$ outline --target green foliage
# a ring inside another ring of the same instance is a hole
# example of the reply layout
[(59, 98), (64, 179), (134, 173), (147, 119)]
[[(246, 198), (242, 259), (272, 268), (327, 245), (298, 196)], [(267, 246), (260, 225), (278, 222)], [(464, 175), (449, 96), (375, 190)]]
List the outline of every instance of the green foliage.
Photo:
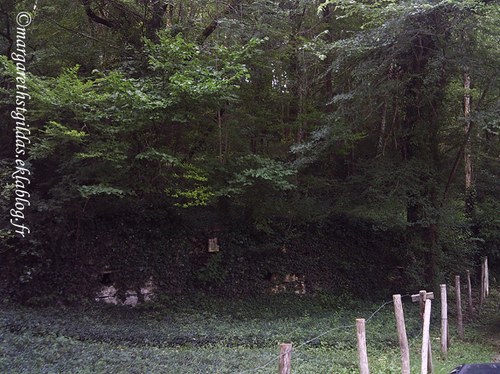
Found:
[(143, 152), (139, 154), (134, 158), (140, 160), (145, 159), (150, 161), (157, 160), (165, 163), (178, 164), (179, 164), (179, 160), (175, 157), (165, 153), (157, 151), (157, 150), (153, 148), (149, 148), (144, 152)]
[(479, 231), (478, 235), (482, 245), (485, 246), (486, 253), (493, 262), (493, 264), (498, 263), (500, 256), (500, 220), (497, 213), (499, 206), (499, 201), (485, 201), (478, 207), (476, 219)]
[(174, 178), (182, 179), (188, 187), (185, 189), (177, 189), (173, 190), (169, 188), (165, 191), (170, 197), (178, 198), (183, 201), (173, 205), (180, 207), (186, 208), (194, 206), (201, 206), (208, 205), (216, 194), (211, 191), (211, 187), (208, 185), (204, 185), (208, 180), (208, 173), (191, 165), (181, 165), (182, 173), (181, 175), (174, 174)]
[(122, 190), (103, 185), (104, 184), (100, 184), (96, 186), (85, 186), (85, 185), (78, 188), (78, 189), (80, 193), (83, 198), (88, 198), (93, 195), (103, 194), (112, 195), (116, 195), (120, 196), (124, 195), (125, 192)]
[(210, 289), (214, 286), (220, 286), (224, 281), (227, 275), (227, 271), (222, 264), (222, 253), (219, 252), (215, 254), (207, 261), (203, 267), (198, 270), (197, 277), (204, 285)]
[(10, 209), (9, 203), (14, 194), (15, 186), (12, 182), (11, 177), (10, 166), (6, 161), (1, 161), (0, 164), (0, 211), (2, 215), (2, 227), (0, 227), (0, 243), (2, 243), (4, 247), (0, 252), (2, 253), (13, 248), (13, 247), (10, 243), (14, 236), (14, 230), (12, 230), (12, 227), (8, 227), (4, 222), (9, 221), (10, 217), (9, 213)]
[[(33, 145), (30, 150), (30, 155), (33, 160), (46, 158), (52, 156), (56, 150), (61, 148), (61, 145), (71, 146), (75, 145), (79, 145), (83, 143), (85, 138), (88, 134), (71, 129), (54, 121), (50, 121), (40, 133), (44, 134), (43, 139)], [(90, 157), (84, 154), (81, 154), (81, 157)]]
[(249, 155), (239, 158), (235, 166), (240, 170), (233, 172), (232, 177), (228, 182), (228, 187), (220, 189), (219, 196), (230, 196), (243, 194), (245, 191), (259, 186), (259, 184), (264, 184), (267, 188), (271, 188), (278, 191), (287, 191), (297, 187), (289, 181), (290, 177), (296, 174), (296, 170), (287, 165), (277, 161), (257, 155)]
[[(286, 341), (293, 344), (292, 369), (298, 373), (354, 373), (359, 371), (357, 358), (355, 318), (366, 318), (368, 357), (370, 367), (373, 371), (395, 373), (400, 371), (400, 354), (392, 304), (386, 305), (368, 320), (383, 302), (369, 303), (350, 300), (351, 304), (339, 303), (325, 307), (321, 301), (305, 297), (276, 295), (249, 299), (228, 300), (199, 295), (190, 299), (179, 296), (153, 306), (137, 308), (126, 308), (109, 305), (89, 305), (76, 308), (23, 308), (4, 303), (0, 311), (0, 322), (2, 337), (0, 344), (0, 369), (14, 373), (38, 373), (43, 371), (85, 373), (106, 373), (111, 371), (119, 373), (167, 371), (173, 373), (239, 372), (252, 369), (265, 364), (279, 355), (279, 343)], [(434, 370), (445, 373), (462, 363), (492, 362), (498, 353), (494, 332), (498, 322), (498, 292), (494, 291), (481, 310), (477, 322), (469, 321), (465, 330), (466, 339), (458, 340), (452, 323), (450, 327), (452, 343), (446, 360), (439, 359), (438, 347), (434, 346)], [(403, 305), (413, 373), (420, 370), (421, 325), (418, 305), (404, 300)], [(431, 339), (438, 339), (440, 322), (437, 311), (431, 321)], [(259, 371), (269, 373), (276, 372), (276, 362)], [(298, 346), (326, 332), (323, 336), (301, 347)]]
[[(252, 40), (243, 47), (233, 46), (231, 50), (221, 46), (215, 46), (209, 51), (195, 43), (186, 41), (180, 33), (173, 37), (167, 31), (159, 33), (159, 44), (146, 40), (147, 52), (149, 56), (150, 68), (154, 71), (159, 71), (164, 81), (168, 82), (168, 87), (172, 96), (178, 100), (187, 100), (200, 101), (209, 98), (213, 100), (234, 100), (235, 96), (231, 93), (231, 89), (239, 88), (239, 84), (243, 78), (249, 78), (248, 70), (243, 62), (244, 58), (249, 56), (252, 52), (262, 41)], [(215, 54), (216, 61), (213, 60)]]
[[(16, 66), (8, 60), (13, 44), (16, 12), (35, 8), (30, 0), (2, 6), (0, 81), (0, 148), (2, 155), (2, 191), (0, 241), (5, 259), (1, 266), (5, 292), (26, 300), (72, 299), (74, 294), (95, 292), (100, 272), (107, 268), (117, 268), (117, 280), (136, 285), (151, 275), (162, 280), (162, 266), (173, 274), (163, 283), (164, 291), (181, 292), (196, 287), (217, 292), (250, 293), (269, 289), (273, 275), (297, 274), (311, 281), (311, 290), (326, 294), (388, 292), (395, 284), (404, 288), (436, 282), (467, 266), (477, 265), (479, 256), (490, 255), (494, 269), (499, 265), (495, 210), (500, 200), (498, 157), (498, 99), (500, 92), (496, 73), (500, 52), (498, 45), (498, 3), (468, 0), (431, 3), (320, 1), (271, 2), (262, 0), (223, 4), (210, 1), (172, 2), (162, 7), (161, 2), (38, 0), (26, 40), (28, 109), (30, 135), (29, 164), (33, 177), (29, 215), (33, 235), (25, 242), (12, 237), (8, 213), (14, 196), (8, 166), (13, 164), (15, 143), (11, 111), (16, 107)], [(475, 172), (473, 194), (463, 192), (462, 149), (471, 154)], [(215, 233), (229, 250), (209, 259), (202, 244)], [(473, 104), (469, 121), (464, 120), (464, 96), (469, 95)], [(465, 123), (471, 124), (470, 146), (463, 147)], [(471, 88), (464, 88), (464, 74), (471, 78)], [(65, 290), (59, 283), (64, 279), (72, 285)], [(254, 288), (234, 286), (253, 282)]]

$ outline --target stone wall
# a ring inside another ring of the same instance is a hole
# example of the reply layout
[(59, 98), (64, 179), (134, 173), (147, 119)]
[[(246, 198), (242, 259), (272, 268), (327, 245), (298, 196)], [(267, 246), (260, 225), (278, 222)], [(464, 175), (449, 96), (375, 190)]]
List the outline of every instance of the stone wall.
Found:
[[(123, 302), (118, 296), (118, 290), (116, 289), (114, 284), (108, 286), (103, 286), (97, 294), (95, 300), (113, 304), (117, 305), (121, 305), (136, 306), (139, 301), (139, 296), (137, 292), (138, 291), (130, 290), (125, 291), (125, 299)], [(151, 301), (152, 296), (155, 289), (156, 288), (151, 279), (144, 286), (140, 288), (140, 292), (142, 299), (146, 302)]]

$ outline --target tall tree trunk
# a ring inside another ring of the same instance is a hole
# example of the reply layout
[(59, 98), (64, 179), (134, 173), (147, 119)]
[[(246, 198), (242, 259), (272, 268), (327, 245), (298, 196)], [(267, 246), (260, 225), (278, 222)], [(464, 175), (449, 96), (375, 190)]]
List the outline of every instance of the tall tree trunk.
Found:
[[(474, 190), (472, 181), (473, 179), (473, 169), (471, 153), (470, 137), (467, 137), (464, 153), (465, 181), (465, 210), (467, 217), (472, 218), (474, 210)], [(464, 77), (464, 115), (466, 123), (465, 126), (465, 133), (468, 134), (471, 125), (470, 118), (471, 111), (470, 92), (471, 77), (469, 72), (467, 71)]]
[[(430, 102), (424, 93), (426, 89), (425, 74), (428, 62), (435, 50), (433, 39), (427, 36), (421, 36), (415, 40), (413, 51), (413, 58), (406, 69), (415, 77), (409, 81), (405, 93), (405, 102), (403, 126), (405, 134), (401, 142), (404, 161), (415, 164), (413, 168), (415, 174), (413, 178), (416, 184), (409, 189), (407, 196), (407, 232), (408, 244), (416, 255), (422, 262), (421, 276), (422, 281), (430, 285), (434, 282), (437, 269), (436, 259), (438, 255), (437, 236), (438, 215), (433, 213), (439, 210), (437, 191), (434, 185), (439, 173), (439, 146), (437, 114), (440, 98), (436, 97)], [(446, 77), (442, 76), (440, 84), (440, 93), (444, 88)]]
[(297, 136), (297, 144), (300, 144), (302, 141), (306, 132), (307, 122), (304, 117), (306, 113), (305, 107), (305, 103), (307, 91), (307, 67), (305, 59), (305, 53), (304, 49), (300, 49), (296, 52), (297, 54), (297, 80), (298, 88), (297, 86), (298, 96), (298, 109), (297, 118), (299, 125)]
[[(328, 53), (325, 60), (325, 63), (327, 67), (327, 72), (325, 78), (325, 83), (327, 96), (326, 111), (327, 114), (332, 113), (333, 109), (332, 98), (333, 100), (333, 90), (331, 66), (332, 60), (330, 53)], [(324, 7), (324, 18), (327, 19), (331, 16), (331, 7), (329, 4)], [(328, 44), (332, 43), (333, 40), (331, 32), (325, 33), (325, 38)]]

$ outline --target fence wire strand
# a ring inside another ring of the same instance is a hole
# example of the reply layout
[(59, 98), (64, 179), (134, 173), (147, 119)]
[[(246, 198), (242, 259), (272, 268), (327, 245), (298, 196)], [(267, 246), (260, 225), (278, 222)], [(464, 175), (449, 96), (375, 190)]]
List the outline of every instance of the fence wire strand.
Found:
[[(274, 362), (278, 360), (283, 356), (293, 351), (299, 350), (302, 347), (320, 338), (325, 335), (330, 333), (334, 331), (356, 327), (356, 323), (351, 325), (348, 325), (336, 327), (324, 332), (317, 336), (303, 343), (296, 347), (293, 347), (289, 350), (281, 354), (270, 360), (261, 366), (251, 369), (246, 370), (241, 372), (233, 373), (236, 374), (243, 374), (252, 372), (264, 369), (268, 366)], [(368, 322), (377, 314), (387, 305), (393, 303), (393, 300), (386, 302), (377, 309), (365, 322), (366, 323)], [(392, 363), (393, 365), (394, 359), (384, 371), (385, 372), (389, 367)], [(411, 296), (409, 295), (405, 295), (400, 297), (403, 298)], [(418, 337), (418, 336), (413, 340), (412, 346)]]

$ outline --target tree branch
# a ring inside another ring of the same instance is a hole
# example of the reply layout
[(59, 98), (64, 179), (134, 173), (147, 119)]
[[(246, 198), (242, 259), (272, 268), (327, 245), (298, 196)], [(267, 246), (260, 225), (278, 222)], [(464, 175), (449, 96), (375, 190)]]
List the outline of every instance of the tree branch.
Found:
[(95, 41), (101, 43), (103, 43), (112, 48), (117, 50), (121, 50), (122, 49), (116, 46), (112, 45), (111, 45), (104, 41), (89, 35), (83, 33), (77, 30), (72, 29), (67, 27), (60, 24), (56, 21), (51, 18), (47, 18), (59, 27), (63, 29), (77, 34), (81, 36)]
[[(203, 44), (206, 39), (215, 31), (218, 25), (218, 19), (216, 18), (206, 27), (202, 33), (198, 38), (198, 44)], [(230, 10), (233, 6), (238, 0), (233, 0), (227, 4), (222, 16), (228, 15), (230, 11)]]
[(106, 26), (114, 29), (119, 28), (114, 23), (108, 20), (98, 16), (91, 8), (91, 0), (82, 0), (82, 4), (84, 5), (87, 16), (92, 20), (97, 23), (102, 24)]

